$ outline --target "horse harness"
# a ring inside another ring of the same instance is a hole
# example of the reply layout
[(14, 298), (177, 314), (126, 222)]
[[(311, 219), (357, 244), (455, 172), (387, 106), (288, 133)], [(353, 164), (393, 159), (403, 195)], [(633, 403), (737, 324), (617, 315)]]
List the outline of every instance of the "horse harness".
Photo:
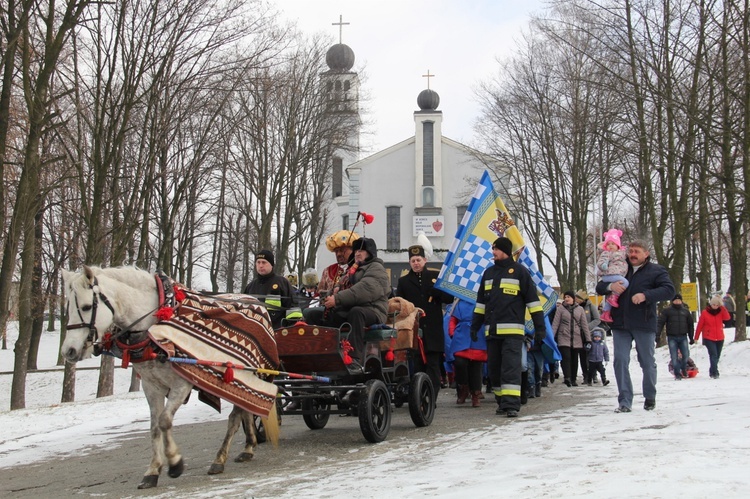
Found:
[(88, 284), (93, 293), (92, 300), (90, 321), (88, 323), (84, 322), (81, 308), (78, 302), (77, 295), (74, 295), (76, 310), (81, 321), (80, 323), (72, 324), (68, 324), (67, 330), (89, 328), (89, 333), (86, 340), (86, 344), (94, 345), (95, 355), (99, 355), (100, 349), (97, 353), (97, 345), (95, 342), (98, 338), (98, 333), (95, 326), (96, 317), (98, 306), (99, 297), (104, 304), (108, 307), (114, 316), (115, 311), (108, 298), (99, 290), (97, 277), (94, 277), (93, 283)]
[(90, 322), (84, 322), (79, 304), (76, 295), (75, 300), (77, 312), (82, 322), (66, 326), (68, 330), (73, 329), (89, 328), (89, 333), (85, 343), (93, 346), (95, 356), (106, 353), (123, 360), (122, 367), (127, 369), (129, 362), (140, 362), (157, 359), (158, 355), (154, 351), (154, 343), (150, 338), (145, 330), (131, 330), (133, 326), (156, 312), (167, 303), (174, 305), (174, 293), (171, 283), (171, 279), (161, 271), (157, 271), (155, 278), (159, 295), (159, 304), (156, 309), (150, 311), (137, 319), (124, 329), (113, 323), (105, 334), (101, 341), (98, 341), (98, 333), (95, 326), (97, 308), (99, 299), (108, 307), (114, 316), (115, 312), (111, 303), (98, 287), (98, 281), (96, 277), (89, 287), (93, 292)]

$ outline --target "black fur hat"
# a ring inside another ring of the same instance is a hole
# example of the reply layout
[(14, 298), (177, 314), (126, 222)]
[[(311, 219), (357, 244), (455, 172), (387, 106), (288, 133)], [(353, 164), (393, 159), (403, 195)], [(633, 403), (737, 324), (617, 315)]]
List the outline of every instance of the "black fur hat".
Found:
[(375, 241), (372, 239), (363, 237), (358, 239), (353, 242), (352, 247), (354, 251), (360, 250), (364, 250), (368, 252), (371, 258), (377, 258), (377, 247)]

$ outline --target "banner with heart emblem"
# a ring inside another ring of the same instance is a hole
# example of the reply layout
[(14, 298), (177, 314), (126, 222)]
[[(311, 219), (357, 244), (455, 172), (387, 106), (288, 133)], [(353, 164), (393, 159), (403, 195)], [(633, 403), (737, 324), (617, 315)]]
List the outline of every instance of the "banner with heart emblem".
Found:
[(427, 237), (440, 237), (444, 236), (444, 216), (440, 215), (428, 216), (413, 216), (413, 235), (416, 236), (422, 231)]

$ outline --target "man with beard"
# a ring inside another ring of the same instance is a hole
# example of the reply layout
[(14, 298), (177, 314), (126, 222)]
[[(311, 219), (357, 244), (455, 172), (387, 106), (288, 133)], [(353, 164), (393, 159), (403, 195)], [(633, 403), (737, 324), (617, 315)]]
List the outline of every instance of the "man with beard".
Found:
[[(326, 238), (326, 246), (328, 250), (334, 253), (337, 262), (330, 265), (323, 270), (317, 289), (321, 304), (327, 295), (333, 294), (335, 290), (347, 289), (350, 285), (348, 270), (354, 262), (354, 253), (352, 247), (353, 242), (359, 239), (359, 235), (350, 230), (339, 230)], [(303, 310), (305, 321), (309, 324), (315, 324), (322, 325), (327, 313), (324, 307), (318, 306)]]
[(540, 345), (546, 335), (543, 310), (535, 285), (528, 270), (513, 260), (512, 240), (500, 236), (492, 245), (494, 264), (488, 267), (483, 274), (477, 295), (477, 300), (470, 331), (472, 340), (476, 340), (478, 331), (486, 324), (485, 335), (487, 339), (487, 349), (489, 376), (498, 406), (496, 413), (516, 418), (521, 406), (522, 372), (522, 348), (525, 348), (525, 316), (527, 307), (534, 323), (534, 342)]
[(318, 288), (318, 293), (322, 295), (328, 294), (332, 292), (334, 288), (345, 289), (348, 285), (347, 271), (349, 267), (354, 261), (354, 256), (352, 246), (353, 242), (359, 239), (359, 235), (351, 231), (345, 230), (341, 230), (331, 235), (326, 239), (326, 248), (335, 254), (336, 262), (324, 269)]

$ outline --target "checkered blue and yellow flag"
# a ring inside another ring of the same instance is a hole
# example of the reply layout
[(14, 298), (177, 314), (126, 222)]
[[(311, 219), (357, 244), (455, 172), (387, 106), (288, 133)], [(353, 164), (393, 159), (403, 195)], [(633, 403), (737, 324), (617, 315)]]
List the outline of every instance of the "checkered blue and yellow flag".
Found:
[(474, 303), (483, 272), (492, 262), (492, 243), (499, 237), (508, 237), (513, 243), (514, 258), (529, 270), (539, 293), (543, 298), (545, 316), (549, 313), (556, 304), (557, 294), (540, 272), (520, 232), (510, 216), (509, 212), (495, 190), (488, 172), (485, 171), (472, 197), (440, 272), (436, 287), (461, 299)]

